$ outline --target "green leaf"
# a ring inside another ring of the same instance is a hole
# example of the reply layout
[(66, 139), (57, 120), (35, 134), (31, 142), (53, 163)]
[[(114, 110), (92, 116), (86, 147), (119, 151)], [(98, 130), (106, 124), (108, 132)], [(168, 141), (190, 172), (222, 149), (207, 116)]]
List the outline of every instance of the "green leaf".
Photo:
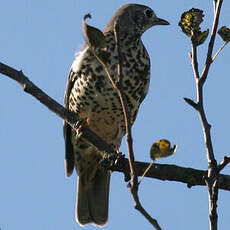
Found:
[(224, 26), (222, 26), (218, 31), (219, 36), (224, 40), (222, 41), (229, 42), (230, 40), (230, 29), (228, 27)]
[(209, 33), (209, 29), (206, 29), (208, 30), (199, 33), (197, 37), (197, 46), (203, 44), (204, 42), (207, 38)]

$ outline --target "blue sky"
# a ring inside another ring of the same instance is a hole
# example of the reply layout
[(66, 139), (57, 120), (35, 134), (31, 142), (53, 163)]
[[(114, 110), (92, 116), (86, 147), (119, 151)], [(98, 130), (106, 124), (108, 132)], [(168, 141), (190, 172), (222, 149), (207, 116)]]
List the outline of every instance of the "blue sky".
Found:
[[(43, 230), (82, 229), (74, 221), (76, 181), (76, 174), (66, 180), (64, 172), (64, 142), (62, 132), (62, 120), (29, 95), (25, 94), (17, 83), (2, 75), (0, 75), (0, 119), (1, 123), (0, 136), (0, 226), (1, 230), (13, 230), (17, 229), (30, 230)], [(206, 155), (201, 127), (196, 112), (183, 101), (183, 97), (195, 98), (195, 88), (190, 61), (187, 54), (190, 50), (190, 43), (177, 25), (183, 12), (193, 7), (203, 9), (205, 16), (202, 29), (211, 28), (213, 10), (211, 1), (188, 0), (184, 1), (132, 1), (150, 6), (158, 16), (169, 21), (171, 26), (153, 27), (142, 36), (151, 58), (151, 82), (149, 94), (142, 105), (137, 119), (133, 128), (134, 144), (136, 159), (140, 161), (149, 161), (149, 148), (156, 139), (165, 138), (178, 145), (178, 152), (173, 156), (158, 162), (200, 169), (207, 169)], [(118, 0), (105, 1), (75, 0), (64, 1), (56, 0), (9, 0), (1, 2), (1, 12), (0, 61), (23, 71), (31, 80), (59, 102), (62, 103), (68, 73), (75, 53), (84, 43), (81, 28), (82, 17), (89, 12), (94, 16), (88, 23), (102, 29), (116, 10), (122, 5), (131, 2)], [(194, 229), (208, 229), (208, 196), (206, 187), (195, 187), (188, 189), (185, 184), (174, 182), (164, 182), (153, 179), (144, 179), (140, 187), (140, 199), (145, 207), (159, 222), (163, 229), (189, 230)], [(230, 49), (228, 45), (212, 65), (205, 89), (205, 107), (208, 119), (212, 126), (212, 134), (214, 149), (218, 162), (229, 153), (229, 134), (230, 124), (229, 87), (230, 83), (229, 72)], [(112, 176), (110, 198), (109, 221), (105, 229), (152, 229), (148, 223), (133, 207), (133, 201), (121, 174), (115, 172)], [(218, 205), (219, 229), (228, 229), (230, 216), (229, 207), (229, 192), (220, 191)], [(230, 1), (224, 1), (220, 24), (230, 26)], [(199, 47), (199, 63), (202, 70), (208, 42)], [(215, 52), (222, 44), (221, 39), (217, 38)], [(124, 140), (120, 151), (127, 154)], [(228, 166), (222, 173), (230, 174), (230, 170)], [(84, 229), (96, 229), (92, 225)]]

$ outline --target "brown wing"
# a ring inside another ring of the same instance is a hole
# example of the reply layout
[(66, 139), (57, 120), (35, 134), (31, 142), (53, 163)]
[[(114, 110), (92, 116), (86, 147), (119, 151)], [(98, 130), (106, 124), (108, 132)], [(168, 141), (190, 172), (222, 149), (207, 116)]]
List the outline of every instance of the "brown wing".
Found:
[[(66, 176), (70, 176), (72, 173), (74, 169), (74, 155), (73, 146), (71, 140), (71, 127), (65, 120), (63, 126), (63, 131), (65, 142), (65, 166)], [(66, 87), (65, 95), (64, 100), (64, 105), (68, 110), (69, 108), (69, 97), (77, 75), (76, 73), (72, 71), (72, 69), (71, 68), (69, 75)]]

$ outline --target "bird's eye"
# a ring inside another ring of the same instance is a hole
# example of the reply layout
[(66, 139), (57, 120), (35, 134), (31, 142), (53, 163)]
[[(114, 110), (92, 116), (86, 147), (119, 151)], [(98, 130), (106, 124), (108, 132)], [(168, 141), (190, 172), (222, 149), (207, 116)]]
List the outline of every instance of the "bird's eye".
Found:
[(153, 15), (153, 11), (149, 9), (148, 8), (145, 12), (145, 15), (149, 18), (151, 18)]

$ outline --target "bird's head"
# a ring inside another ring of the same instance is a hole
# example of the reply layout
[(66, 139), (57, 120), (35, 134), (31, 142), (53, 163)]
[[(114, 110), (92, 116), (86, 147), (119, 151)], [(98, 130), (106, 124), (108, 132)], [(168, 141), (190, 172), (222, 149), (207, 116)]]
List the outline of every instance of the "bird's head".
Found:
[(156, 25), (169, 25), (169, 22), (163, 19), (157, 17), (153, 10), (150, 8), (146, 6), (138, 4), (127, 4), (118, 9), (107, 25), (104, 30), (104, 34), (105, 33), (112, 31), (116, 22), (119, 26), (119, 31), (122, 33), (140, 36), (148, 29)]

